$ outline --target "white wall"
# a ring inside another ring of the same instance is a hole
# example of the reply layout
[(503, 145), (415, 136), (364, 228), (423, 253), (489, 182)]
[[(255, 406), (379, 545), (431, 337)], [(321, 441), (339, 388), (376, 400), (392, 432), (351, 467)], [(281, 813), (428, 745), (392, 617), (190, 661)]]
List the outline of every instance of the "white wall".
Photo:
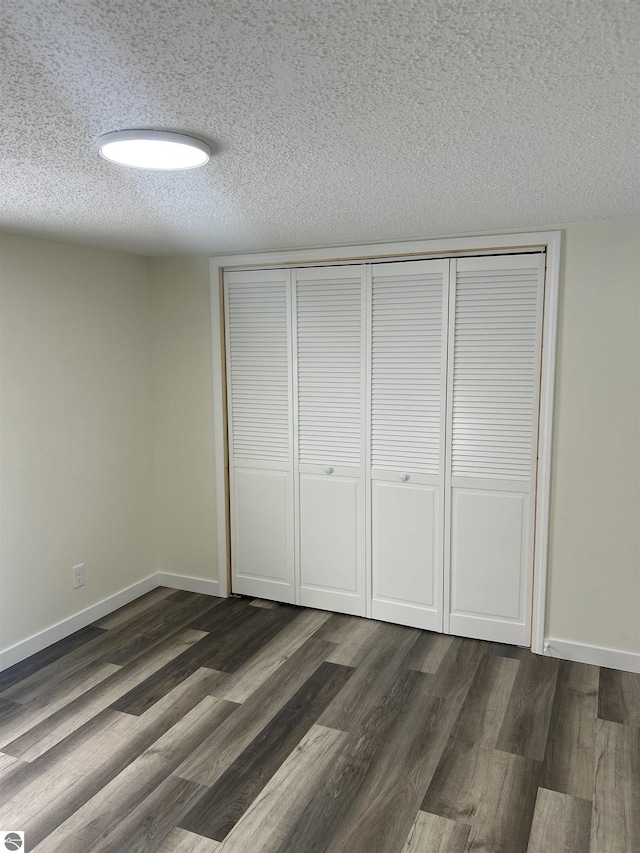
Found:
[(560, 294), (550, 540), (550, 584), (548, 592), (547, 635), (559, 639), (640, 653), (640, 219), (569, 225), (564, 231)]
[[(129, 255), (0, 233), (0, 437), (1, 441), (0, 602), (0, 647), (4, 649), (112, 595), (154, 571), (151, 517), (151, 403), (149, 373), (149, 290), (147, 260)], [(72, 565), (86, 563), (86, 586), (72, 589)]]
[(153, 507), (156, 565), (158, 571), (189, 576), (212, 582), (217, 581), (216, 520), (214, 464), (211, 338), (208, 258), (192, 258), (154, 259), (150, 261), (151, 305), (154, 482)]

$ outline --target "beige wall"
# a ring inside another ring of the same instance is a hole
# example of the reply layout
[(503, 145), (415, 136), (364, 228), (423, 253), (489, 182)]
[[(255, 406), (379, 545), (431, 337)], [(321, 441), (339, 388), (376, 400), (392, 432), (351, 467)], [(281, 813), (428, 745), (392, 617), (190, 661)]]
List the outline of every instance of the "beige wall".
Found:
[(154, 477), (153, 510), (157, 570), (217, 582), (215, 482), (214, 469), (211, 331), (208, 258), (153, 259), (150, 263), (151, 301)]
[(640, 219), (570, 225), (564, 231), (561, 277), (550, 540), (550, 584), (548, 592), (547, 635), (597, 646), (640, 652)]
[[(0, 649), (8, 647), (129, 586), (154, 571), (150, 502), (151, 482), (151, 403), (149, 373), (149, 292), (147, 260), (129, 255), (68, 245), (62, 243), (4, 234), (0, 236), (0, 436), (1, 444)], [(86, 586), (72, 589), (72, 565), (86, 563)]]

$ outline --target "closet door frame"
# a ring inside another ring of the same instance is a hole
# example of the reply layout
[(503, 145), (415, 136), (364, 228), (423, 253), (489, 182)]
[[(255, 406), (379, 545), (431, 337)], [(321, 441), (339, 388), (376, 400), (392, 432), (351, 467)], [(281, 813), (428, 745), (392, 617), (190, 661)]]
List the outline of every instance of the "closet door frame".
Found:
[(538, 441), (538, 461), (536, 483), (536, 517), (534, 555), (531, 651), (540, 654), (545, 653), (546, 595), (547, 587), (551, 465), (560, 257), (562, 231), (535, 231), (507, 234), (386, 243), (375, 243), (324, 248), (212, 256), (210, 260), (210, 290), (211, 300), (215, 478), (217, 515), (216, 528), (218, 566), (217, 577), (213, 566), (206, 590), (226, 598), (230, 592), (229, 493), (228, 450), (226, 427), (226, 371), (224, 317), (222, 289), (224, 269), (249, 269), (328, 264), (349, 264), (385, 260), (395, 261), (488, 254), (513, 254), (538, 250), (545, 252), (545, 283)]

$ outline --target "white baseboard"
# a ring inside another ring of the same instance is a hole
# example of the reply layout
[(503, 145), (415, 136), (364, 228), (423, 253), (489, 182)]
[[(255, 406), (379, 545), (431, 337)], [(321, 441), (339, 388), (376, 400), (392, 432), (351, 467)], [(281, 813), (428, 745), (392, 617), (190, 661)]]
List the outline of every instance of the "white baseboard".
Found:
[(162, 586), (216, 596), (218, 592), (218, 582), (200, 579), (168, 573), (160, 572), (151, 575), (111, 596), (0, 652), (0, 671), (4, 670), (88, 625), (100, 619), (157, 587)]
[(157, 586), (163, 586), (190, 592), (200, 593), (213, 596), (218, 596), (219, 585), (217, 580), (207, 580), (163, 572), (158, 572), (155, 576)]
[(640, 673), (640, 653), (587, 645), (580, 643), (552, 638), (545, 638), (543, 654), (558, 658), (636, 673)]

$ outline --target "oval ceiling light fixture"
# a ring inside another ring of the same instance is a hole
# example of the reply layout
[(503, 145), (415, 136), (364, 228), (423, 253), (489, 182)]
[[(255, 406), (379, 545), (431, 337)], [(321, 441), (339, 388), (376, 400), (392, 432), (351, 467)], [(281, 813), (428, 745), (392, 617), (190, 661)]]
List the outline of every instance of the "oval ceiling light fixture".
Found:
[(108, 161), (135, 168), (166, 171), (193, 169), (206, 164), (211, 154), (209, 146), (200, 140), (180, 133), (143, 129), (111, 132), (98, 137), (97, 144), (100, 155)]

